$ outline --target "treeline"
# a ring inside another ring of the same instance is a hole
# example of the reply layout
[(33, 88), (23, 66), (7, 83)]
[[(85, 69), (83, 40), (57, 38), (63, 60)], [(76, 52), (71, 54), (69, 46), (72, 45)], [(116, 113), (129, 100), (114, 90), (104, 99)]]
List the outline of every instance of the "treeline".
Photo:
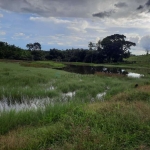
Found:
[(8, 43), (4, 42), (0, 42), (0, 59), (13, 59), (22, 60), (26, 60), (31, 59), (31, 52), (27, 50), (27, 51), (24, 50), (20, 48), (15, 46), (16, 45), (9, 45)]
[(35, 50), (31, 51), (32, 50), (25, 50), (14, 45), (11, 45), (6, 42), (2, 42), (1, 40), (0, 45), (0, 59), (8, 59), (23, 60), (45, 60), (46, 58), (47, 52), (45, 51), (46, 52), (39, 50), (41, 51), (37, 50), (39, 51)]
[(89, 49), (69, 49), (65, 50), (51, 49), (49, 51), (45, 51), (41, 50), (41, 46), (38, 42), (33, 44), (31, 43), (26, 45), (28, 49), (29, 50), (25, 50), (15, 46), (16, 45), (9, 45), (8, 43), (4, 42), (0, 42), (0, 59), (8, 59), (27, 60), (52, 60), (56, 61), (75, 62), (80, 62), (95, 63), (114, 62), (119, 62), (123, 61), (123, 58), (127, 58), (131, 55), (129, 50), (131, 46), (135, 46), (135, 43), (133, 43), (129, 41), (125, 41), (126, 36), (122, 35), (116, 34), (112, 35), (105, 38), (101, 41), (99, 41), (95, 44), (91, 42), (88, 44)]
[(95, 50), (91, 49), (93, 50), (83, 49), (68, 49), (64, 51), (63, 51), (56, 49), (50, 49), (48, 56), (48, 58), (46, 59), (59, 61), (72, 62), (80, 62), (93, 63), (91, 62), (96, 63), (102, 63), (106, 61), (105, 56), (101, 54), (100, 50)]

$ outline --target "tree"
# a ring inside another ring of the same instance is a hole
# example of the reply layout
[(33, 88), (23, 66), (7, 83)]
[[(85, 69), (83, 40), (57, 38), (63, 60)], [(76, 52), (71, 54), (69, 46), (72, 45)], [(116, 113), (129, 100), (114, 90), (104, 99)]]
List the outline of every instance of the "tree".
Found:
[(37, 61), (38, 60), (44, 60), (45, 58), (44, 51), (40, 51), (35, 50), (31, 51), (32, 59), (33, 60)]
[(149, 55), (149, 50), (148, 49), (144, 50), (146, 51), (146, 55)]
[(96, 43), (97, 49), (97, 50), (101, 48), (101, 40), (100, 40)]
[(41, 44), (37, 42), (33, 43), (34, 44), (30, 43), (25, 46), (29, 49), (27, 50), (41, 50)]
[(95, 45), (91, 42), (89, 42), (88, 46), (90, 51), (91, 49), (92, 51), (92, 49), (94, 46)]
[(41, 50), (41, 44), (37, 42), (36, 41), (33, 45), (33, 50)]
[(124, 58), (128, 56), (127, 53), (129, 54), (129, 50), (131, 46), (135, 46), (136, 44), (132, 42), (128, 41), (125, 41), (126, 36), (117, 34), (113, 34), (115, 35), (108, 36), (101, 41), (101, 45), (104, 55), (108, 56), (107, 57), (107, 61), (110, 62), (114, 62), (123, 61), (123, 57)]
[(33, 44), (31, 43), (30, 43), (25, 46), (29, 49), (27, 50), (33, 50)]

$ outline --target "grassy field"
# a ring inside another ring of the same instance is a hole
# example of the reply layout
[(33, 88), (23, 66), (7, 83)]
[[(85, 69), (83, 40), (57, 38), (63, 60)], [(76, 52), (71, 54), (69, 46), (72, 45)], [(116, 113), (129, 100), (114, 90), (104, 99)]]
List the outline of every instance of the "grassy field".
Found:
[(27, 62), (23, 61), (25, 62), (21, 62), (21, 65), (27, 67), (35, 67), (40, 68), (38, 67), (42, 68), (40, 67), (45, 68), (62, 68), (66, 66), (63, 64), (63, 63), (51, 61), (39, 61)]
[(144, 55), (136, 56), (132, 56), (126, 60), (130, 62), (136, 61), (135, 62), (137, 63), (134, 65), (138, 66), (138, 65), (142, 67), (145, 67), (150, 68), (150, 53), (149, 55)]
[(62, 62), (47, 61), (30, 61), (16, 60), (8, 60), (0, 59), (0, 62), (5, 62), (18, 63), (22, 66), (28, 67), (43, 68), (61, 68), (65, 67), (65, 64), (61, 63)]
[(64, 64), (80, 65), (85, 66), (83, 65), (88, 66), (101, 66), (110, 67), (114, 67), (129, 68), (134, 68), (143, 69), (141, 68), (146, 69), (150, 69), (150, 54), (148, 55), (133, 56), (129, 57), (131, 58), (125, 59), (125, 62), (119, 63), (110, 63), (98, 64), (90, 63), (74, 62), (65, 62)]
[[(38, 66), (38, 67), (19, 64), (20, 62), (12, 63), (14, 62), (0, 62), (0, 100), (6, 99), (8, 102), (17, 103), (29, 102), (35, 99), (42, 101), (46, 98), (49, 98), (53, 103), (44, 105), (44, 107), (39, 107), (35, 109), (23, 110), (19, 111), (13, 110), (10, 111), (4, 110), (0, 112), (0, 150), (79, 150), (122, 150), (120, 149), (129, 150), (146, 150), (150, 149), (150, 79), (149, 75), (139, 79), (133, 78), (129, 78), (125, 76), (107, 76), (102, 74), (98, 75), (82, 75), (69, 73), (62, 71), (49, 68), (42, 68), (45, 66)], [(100, 98), (97, 96), (105, 92), (106, 96)], [(69, 93), (74, 92), (73, 96), (63, 97)], [(40, 62), (44, 64), (48, 62)], [(138, 84), (136, 88), (134, 86)]]

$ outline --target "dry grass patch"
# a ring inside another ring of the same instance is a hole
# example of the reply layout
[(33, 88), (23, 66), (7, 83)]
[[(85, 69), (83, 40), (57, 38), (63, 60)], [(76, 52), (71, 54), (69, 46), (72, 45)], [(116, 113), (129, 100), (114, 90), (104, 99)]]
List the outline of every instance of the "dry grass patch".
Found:
[(140, 145), (136, 150), (150, 150), (150, 147), (144, 145)]
[(28, 146), (31, 140), (29, 137), (29, 136), (21, 134), (23, 132), (23, 128), (9, 132), (7, 135), (0, 136), (0, 150), (8, 150), (12, 149), (10, 150), (15, 150), (23, 148), (27, 146), (27, 144)]
[(11, 150), (36, 149), (40, 149), (43, 147), (45, 147), (45, 143), (53, 143), (53, 141), (58, 141), (63, 138), (60, 136), (63, 136), (65, 131), (64, 132), (64, 128), (63, 124), (59, 123), (54, 124), (49, 126), (48, 124), (46, 127), (46, 125), (39, 127), (28, 126), (16, 129), (16, 130), (11, 131), (7, 134), (6, 135), (0, 136), (0, 150)]
[(123, 78), (127, 76), (123, 74), (114, 73), (110, 73), (100, 72), (95, 72), (95, 75), (99, 76), (103, 76), (114, 77), (123, 77)]
[(150, 93), (150, 85), (143, 85), (145, 86), (140, 86), (136, 89), (139, 91), (146, 92)]
[(137, 116), (138, 116), (142, 119), (143, 123), (145, 121), (150, 121), (150, 114), (149, 116), (150, 112), (150, 104), (142, 101), (138, 101), (132, 104), (132, 105), (135, 110), (137, 114)]
[(116, 95), (111, 98), (111, 101), (123, 101), (121, 100), (126, 101), (128, 99), (129, 95), (127, 93), (123, 92), (124, 93), (120, 93)]

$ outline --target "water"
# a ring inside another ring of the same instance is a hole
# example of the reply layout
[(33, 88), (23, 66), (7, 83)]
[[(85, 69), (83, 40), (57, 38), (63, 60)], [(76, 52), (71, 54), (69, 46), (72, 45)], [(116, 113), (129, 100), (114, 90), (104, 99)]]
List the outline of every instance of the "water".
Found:
[(131, 72), (127, 74), (128, 77), (139, 78), (143, 77), (144, 75), (143, 74), (133, 73), (131, 73)]
[(61, 100), (64, 102), (68, 101), (69, 100), (70, 100), (75, 96), (76, 92), (75, 91), (73, 92), (63, 93), (61, 97)]
[[(3, 100), (0, 101), (0, 112), (15, 110), (17, 112), (21, 111), (22, 110), (37, 110), (39, 108), (44, 108), (48, 105), (53, 105), (58, 102), (56, 101), (63, 102), (67, 102), (73, 98), (75, 96), (76, 92), (75, 91), (73, 92), (63, 93), (62, 92), (61, 97), (55, 98), (56, 99), (47, 97), (45, 98), (40, 98), (28, 99), (24, 99), (20, 101), (21, 102), (15, 101), (13, 99), (13, 101), (4, 97), (3, 96)], [(54, 86), (53, 88), (51, 85), (50, 90), (54, 90)]]
[(106, 94), (106, 92), (101, 93), (97, 94), (96, 98), (102, 100)]
[[(54, 106), (57, 102), (66, 103), (73, 99), (75, 97), (76, 93), (75, 90), (74, 92), (62, 93), (60, 97), (53, 99), (55, 98), (48, 98), (50, 97), (42, 98), (26, 99), (21, 100), (20, 102), (16, 101), (11, 101), (11, 100), (4, 97), (3, 100), (0, 101), (0, 113), (3, 112), (8, 112), (12, 110), (15, 110), (17, 112), (21, 111), (36, 110), (40, 108), (41, 109), (46, 109), (44, 108), (48, 105)], [(102, 101), (103, 101), (106, 94), (106, 92), (108, 89), (107, 87), (107, 90), (101, 93), (98, 93), (94, 99), (94, 97), (89, 100), (90, 102), (94, 102), (96, 99)]]
[(39, 108), (45, 108), (45, 106), (50, 104), (53, 105), (53, 99), (51, 99), (48, 97), (44, 98), (36, 98), (28, 100), (25, 99), (21, 101), (22, 102), (8, 100), (7, 98), (2, 98), (4, 99), (0, 101), (0, 112), (15, 110), (17, 112), (22, 110), (26, 111), (27, 110), (37, 110)]
[(68, 97), (73, 98), (71, 97), (75, 96), (76, 92), (75, 91), (73, 92), (63, 93), (62, 96), (64, 97)]
[[(84, 66), (72, 65), (68, 65), (65, 67), (61, 69), (68, 72), (69, 72), (81, 74), (90, 74), (101, 73), (101, 72), (110, 74), (114, 73), (112, 74), (118, 74), (125, 75), (129, 77), (133, 77), (138, 78), (145, 76), (144, 75), (139, 73), (138, 75), (138, 73), (134, 73), (135, 69), (127, 69), (131, 71), (127, 71), (126, 69), (114, 67), (109, 67), (99, 66), (95, 67), (91, 66)], [(149, 71), (150, 73), (150, 70)]]

